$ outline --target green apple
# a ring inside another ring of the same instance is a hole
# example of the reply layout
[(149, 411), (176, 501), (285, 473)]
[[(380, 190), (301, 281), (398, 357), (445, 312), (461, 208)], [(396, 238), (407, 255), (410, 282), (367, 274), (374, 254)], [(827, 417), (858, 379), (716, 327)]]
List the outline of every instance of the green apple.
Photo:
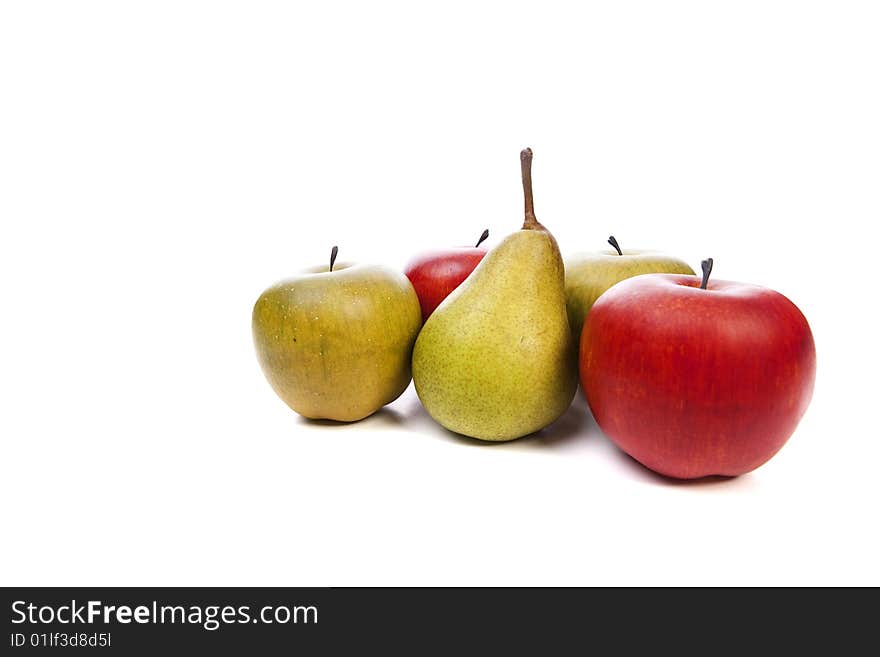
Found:
[(266, 378), (280, 398), (298, 413), (308, 418), (354, 421), (364, 418), (400, 396), (411, 380), (411, 358), (413, 346), (422, 323), (419, 300), (410, 282), (403, 274), (381, 266), (334, 264), (336, 251), (334, 246), (330, 266), (316, 267), (276, 284), (261, 294), (253, 309), (252, 327), (257, 356)]
[(694, 274), (692, 268), (680, 259), (654, 251), (622, 249), (612, 235), (607, 241), (614, 247), (613, 251), (574, 254), (565, 260), (565, 286), (567, 310), (572, 333), (578, 343), (585, 319), (595, 301), (608, 289), (622, 280), (646, 273), (663, 273)]

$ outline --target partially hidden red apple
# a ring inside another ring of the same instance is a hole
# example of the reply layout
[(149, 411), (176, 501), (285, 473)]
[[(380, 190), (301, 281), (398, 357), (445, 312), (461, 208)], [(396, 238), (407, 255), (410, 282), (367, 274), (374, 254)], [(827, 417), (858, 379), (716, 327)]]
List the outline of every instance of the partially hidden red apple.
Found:
[(814, 389), (816, 358), (813, 336), (803, 313), (785, 296), (763, 287), (719, 280), (708, 281), (713, 261), (703, 261), (703, 277), (671, 274), (646, 274), (619, 282), (601, 296), (589, 312), (580, 339), (580, 375), (584, 392), (598, 425), (623, 451), (654, 471), (673, 478), (690, 479), (712, 475), (737, 476), (757, 468), (771, 458), (791, 436), (808, 406)]
[(404, 272), (414, 287), (420, 302), (424, 322), (443, 300), (469, 276), (486, 254), (486, 249), (479, 246), (489, 236), (488, 228), (482, 234), (474, 247), (461, 247), (430, 251), (416, 256), (406, 267)]

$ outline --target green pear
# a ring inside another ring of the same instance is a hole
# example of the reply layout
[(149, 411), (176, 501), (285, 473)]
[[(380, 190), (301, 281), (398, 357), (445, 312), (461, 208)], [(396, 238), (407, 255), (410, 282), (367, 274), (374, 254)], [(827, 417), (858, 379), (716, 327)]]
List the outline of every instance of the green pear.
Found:
[(362, 419), (400, 396), (411, 380), (411, 358), (414, 341), (421, 326), (421, 311), (418, 298), (408, 279), (400, 273), (385, 267), (334, 263), (337, 250), (334, 246), (329, 267), (317, 267), (281, 282), (265, 290), (255, 304), (252, 317), (253, 336), (259, 362), (268, 381), (280, 398), (295, 411), (308, 418), (353, 421)]
[(572, 334), (578, 343), (585, 319), (595, 302), (605, 291), (622, 280), (646, 273), (673, 273), (695, 275), (689, 264), (677, 258), (656, 251), (621, 249), (616, 239), (612, 235), (607, 241), (614, 247), (614, 251), (607, 250), (599, 252), (575, 254), (565, 259), (565, 290), (567, 310)]
[(525, 200), (525, 221), (521, 230), (507, 237), (487, 254), (465, 281), (449, 295), (430, 316), (418, 336), (413, 353), (413, 378), (418, 396), (429, 414), (449, 431), (488, 441), (507, 441), (538, 431), (558, 418), (569, 407), (577, 388), (576, 350), (566, 316), (563, 262), (555, 239), (534, 215), (531, 185), (531, 149), (520, 153)]

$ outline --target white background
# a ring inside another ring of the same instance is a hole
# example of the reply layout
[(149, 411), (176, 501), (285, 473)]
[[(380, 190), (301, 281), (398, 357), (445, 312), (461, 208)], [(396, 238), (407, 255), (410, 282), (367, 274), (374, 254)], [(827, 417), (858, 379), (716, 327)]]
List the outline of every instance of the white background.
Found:
[[(452, 3), (344, 3), (190, 2), (6, 2), (0, 10), (0, 273), (1, 277), (0, 406), (0, 583), (8, 585), (880, 584), (878, 561), (877, 292), (872, 280), (880, 205), (880, 10), (871, 2), (763, 2)], [(626, 246), (666, 249), (693, 264), (713, 255), (716, 277), (763, 284), (785, 293), (804, 311), (814, 329), (819, 363), (815, 398), (794, 437), (772, 461), (750, 475), (722, 482), (678, 484), (653, 475), (617, 451), (595, 426), (580, 398), (558, 424), (529, 439), (488, 447), (455, 437), (432, 423), (411, 390), (376, 416), (350, 426), (310, 425), (277, 400), (256, 363), (250, 335), (250, 308), (264, 286), (325, 258), (336, 243), (343, 259), (401, 266), (423, 248), (467, 244), (489, 226), (494, 244), (522, 222), (518, 151), (532, 146), (537, 213), (567, 253), (601, 248), (611, 232)]]

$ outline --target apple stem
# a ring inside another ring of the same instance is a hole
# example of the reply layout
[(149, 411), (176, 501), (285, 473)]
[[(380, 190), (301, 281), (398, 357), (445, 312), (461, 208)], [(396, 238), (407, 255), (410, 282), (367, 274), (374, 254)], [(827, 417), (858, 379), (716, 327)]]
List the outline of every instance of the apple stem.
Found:
[(332, 272), (338, 253), (338, 246), (333, 246), (331, 250), (329, 271)]
[(487, 239), (489, 235), (489, 230), (485, 229), (482, 233), (475, 246), (475, 248), (479, 247), (481, 243)]
[(713, 268), (713, 261), (712, 257), (702, 261), (701, 266), (703, 274), (700, 289), (707, 289), (708, 280)]
[(607, 240), (610, 245), (614, 247), (618, 254), (622, 257), (623, 253), (616, 238), (612, 235)]
[(532, 189), (531, 167), (533, 154), (531, 148), (526, 148), (520, 152), (521, 164), (522, 180), (525, 202), (525, 219), (523, 225), (523, 229), (536, 229), (542, 227), (535, 217)]

